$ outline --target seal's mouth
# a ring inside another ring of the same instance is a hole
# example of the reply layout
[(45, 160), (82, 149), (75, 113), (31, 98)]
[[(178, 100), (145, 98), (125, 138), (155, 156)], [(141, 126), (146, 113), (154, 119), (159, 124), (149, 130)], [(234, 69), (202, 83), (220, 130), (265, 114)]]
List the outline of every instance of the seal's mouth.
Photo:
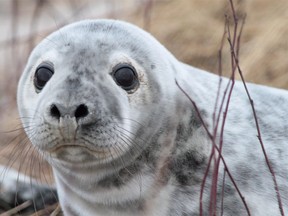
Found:
[(62, 145), (57, 145), (47, 150), (47, 151), (51, 153), (61, 151), (67, 149), (78, 148), (82, 149), (81, 148), (86, 150), (92, 153), (100, 154), (103, 153), (108, 153), (108, 152), (107, 148), (91, 148), (87, 146), (83, 145), (75, 144), (60, 144)]
[(84, 145), (72, 144), (60, 144), (62, 145), (57, 145), (51, 148), (46, 150), (52, 158), (56, 158), (61, 160), (68, 161), (73, 162), (71, 161), (78, 162), (89, 160), (101, 160), (105, 159), (105, 160), (111, 157), (113, 157), (113, 153), (112, 149), (108, 149), (107, 147), (96, 148), (92, 148)]

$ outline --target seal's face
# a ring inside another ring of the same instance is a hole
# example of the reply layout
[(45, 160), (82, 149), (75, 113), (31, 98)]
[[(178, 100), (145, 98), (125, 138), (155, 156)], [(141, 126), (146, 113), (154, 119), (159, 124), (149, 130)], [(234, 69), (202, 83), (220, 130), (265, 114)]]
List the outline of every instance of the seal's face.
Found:
[[(169, 100), (172, 96), (172, 88), (167, 87), (164, 79), (173, 79), (172, 73), (167, 68), (167, 56), (161, 60), (161, 48), (158, 54), (148, 46), (160, 46), (147, 34), (133, 26), (119, 22), (101, 20), (103, 21), (85, 21), (66, 27), (51, 35), (36, 47), (31, 56), (24, 73), (19, 83), (18, 94), (19, 111), (27, 134), (33, 145), (46, 155), (51, 156), (52, 160), (73, 163), (105, 163), (115, 160), (120, 160), (124, 155), (127, 162), (139, 154), (160, 126), (160, 122), (165, 119), (166, 107), (161, 106), (160, 100)], [(163, 72), (165, 72), (165, 78), (161, 77)]]

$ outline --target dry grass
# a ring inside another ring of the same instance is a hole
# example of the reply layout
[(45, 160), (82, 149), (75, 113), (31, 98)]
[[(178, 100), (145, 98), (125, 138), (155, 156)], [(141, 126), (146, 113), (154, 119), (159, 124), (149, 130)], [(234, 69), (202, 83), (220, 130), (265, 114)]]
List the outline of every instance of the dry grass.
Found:
[[(215, 72), (217, 71), (217, 54), (223, 31), (224, 19), (224, 14), (230, 15), (230, 11), (226, 0), (211, 1), (209, 0), (196, 1), (178, 0), (176, 1), (156, 1), (152, 10), (151, 25), (149, 30), (179, 59), (189, 64)], [(238, 0), (236, 5), (238, 17), (242, 18), (244, 14), (247, 14), (244, 31), (242, 36), (240, 58), (244, 74), (247, 80), (257, 83), (284, 88), (288, 88), (288, 61), (286, 60), (288, 52), (288, 42), (287, 38), (288, 28), (287, 22), (288, 14), (288, 2), (283, 0), (275, 2), (267, 0), (256, 0), (252, 1), (244, 0)], [(227, 69), (230, 52), (227, 48), (223, 55), (224, 75)], [(138, 15), (136, 20), (135, 17), (129, 19), (139, 24), (142, 17)]]

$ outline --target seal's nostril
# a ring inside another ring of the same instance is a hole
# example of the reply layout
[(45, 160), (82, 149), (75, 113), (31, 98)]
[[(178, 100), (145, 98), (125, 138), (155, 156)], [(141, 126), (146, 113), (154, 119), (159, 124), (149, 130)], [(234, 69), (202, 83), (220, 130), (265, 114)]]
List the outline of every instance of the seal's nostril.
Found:
[(59, 110), (56, 105), (53, 104), (50, 109), (50, 113), (52, 117), (54, 117), (58, 119), (60, 119), (61, 115), (60, 111)]
[(87, 116), (89, 112), (88, 113), (88, 109), (86, 105), (82, 104), (78, 106), (75, 112), (75, 115), (76, 119), (82, 118)]
[(58, 120), (60, 120), (61, 117), (67, 116), (71, 118), (76, 118), (77, 121), (78, 119), (86, 117), (89, 113), (87, 105), (81, 104), (77, 106), (71, 106), (67, 107), (62, 105), (63, 104), (55, 104), (55, 103), (50, 106), (50, 116), (57, 119)]

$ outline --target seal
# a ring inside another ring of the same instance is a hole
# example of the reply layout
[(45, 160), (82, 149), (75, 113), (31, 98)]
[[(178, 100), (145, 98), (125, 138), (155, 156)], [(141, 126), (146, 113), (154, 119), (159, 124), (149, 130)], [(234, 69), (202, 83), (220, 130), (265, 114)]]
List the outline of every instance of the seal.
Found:
[[(71, 24), (56, 31), (41, 42), (32, 52), (18, 86), (18, 107), (23, 126), (32, 144), (52, 166), (60, 203), (65, 215), (83, 215), (87, 216), (106, 215), (172, 216), (179, 215), (208, 215), (211, 210), (211, 196), (213, 172), (212, 167), (206, 174), (213, 143), (205, 128), (213, 133), (213, 116), (216, 98), (223, 97), (228, 79), (222, 77), (222, 87), (218, 88), (219, 76), (203, 71), (180, 62), (151, 35), (137, 27), (121, 21), (109, 20), (86, 20)], [(251, 106), (241, 82), (236, 81), (231, 98), (224, 129), (222, 156), (225, 160), (226, 168), (221, 161), (218, 172), (216, 213), (224, 215), (280, 215), (280, 210), (288, 212), (288, 199), (286, 195), (288, 191), (288, 135), (287, 131), (288, 111), (288, 91), (252, 84), (247, 84), (253, 98), (265, 148), (279, 186), (279, 193), (283, 204), (280, 208), (273, 180), (259, 143)], [(233, 182), (237, 184), (239, 190), (244, 198), (242, 200)], [(216, 142), (222, 137), (218, 129), (216, 136)], [(198, 108), (191, 103), (190, 98), (194, 101)], [(227, 174), (228, 168), (233, 180)], [(203, 178), (207, 181), (203, 187)]]

